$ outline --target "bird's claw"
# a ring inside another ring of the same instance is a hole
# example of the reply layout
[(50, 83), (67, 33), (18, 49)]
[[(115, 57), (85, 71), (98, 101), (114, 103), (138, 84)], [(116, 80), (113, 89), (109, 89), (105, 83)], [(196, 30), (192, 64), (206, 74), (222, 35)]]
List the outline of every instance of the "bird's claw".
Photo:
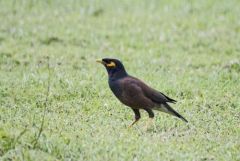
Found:
[(130, 124), (128, 128), (130, 128), (139, 121), (137, 120), (135, 120), (131, 125)]

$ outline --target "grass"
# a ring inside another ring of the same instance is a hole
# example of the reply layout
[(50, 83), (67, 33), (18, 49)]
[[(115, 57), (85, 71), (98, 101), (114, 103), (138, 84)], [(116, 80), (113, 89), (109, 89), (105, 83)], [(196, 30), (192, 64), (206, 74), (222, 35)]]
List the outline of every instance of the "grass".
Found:
[[(240, 160), (240, 100), (239, 86), (240, 70), (240, 13), (238, 0), (202, 1), (179, 1), (175, 0), (149, 1), (145, 0), (121, 1), (114, 0), (68, 1), (59, 0), (27, 1), (1, 0), (0, 5), (0, 153), (1, 160), (149, 160)], [(139, 123), (131, 129), (126, 128), (133, 120), (133, 114), (131, 110), (119, 103), (108, 88), (106, 70), (100, 65), (95, 63), (95, 58), (114, 57), (122, 60), (129, 73), (143, 80), (153, 87), (178, 100), (174, 108), (191, 122), (187, 124), (178, 119), (156, 111), (155, 119), (156, 129), (142, 130), (147, 120), (147, 114), (142, 111), (143, 117)], [(49, 85), (49, 96), (47, 100), (48, 90)]]

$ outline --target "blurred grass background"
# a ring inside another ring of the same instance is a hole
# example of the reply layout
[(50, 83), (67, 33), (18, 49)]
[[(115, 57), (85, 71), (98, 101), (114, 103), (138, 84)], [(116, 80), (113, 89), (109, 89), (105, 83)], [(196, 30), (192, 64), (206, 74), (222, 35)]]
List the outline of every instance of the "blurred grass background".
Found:
[[(240, 119), (239, 83), (240, 63), (240, 2), (236, 0), (183, 1), (171, 0), (135, 0), (131, 1), (125, 0), (95, 0), (83, 1), (71, 0), (67, 1), (61, 0), (0, 0), (0, 129), (0, 156), (2, 160), (151, 160), (240, 160)], [(184, 123), (177, 119), (162, 113), (157, 113), (155, 119), (156, 128), (145, 132), (143, 128), (147, 118), (147, 114), (143, 112), (143, 119), (132, 129), (127, 128), (134, 118), (131, 110), (119, 103), (108, 88), (106, 70), (100, 65), (95, 63), (95, 58), (112, 57), (121, 59), (126, 67), (129, 73), (145, 81), (151, 86), (178, 100), (174, 108), (189, 120), (189, 124)], [(34, 147), (34, 143), (40, 130), (46, 106), (46, 114), (42, 133)], [(49, 100), (45, 102), (48, 83), (50, 78)], [(49, 69), (47, 58), (49, 56)]]

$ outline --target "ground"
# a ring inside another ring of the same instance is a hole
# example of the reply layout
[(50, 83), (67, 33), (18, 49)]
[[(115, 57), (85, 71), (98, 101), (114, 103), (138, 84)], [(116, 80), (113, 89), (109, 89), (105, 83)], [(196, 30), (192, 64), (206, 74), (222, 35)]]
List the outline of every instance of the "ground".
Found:
[[(1, 160), (132, 160), (136, 161), (177, 160), (240, 160), (240, 87), (239, 83), (240, 73), (240, 0), (211, 0), (207, 1), (149, 0), (99, 0), (83, 1), (45, 0), (39, 1), (31, 0), (1, 0), (0, 5), (0, 153)], [(189, 120), (188, 124), (178, 119), (163, 113), (156, 112), (155, 123), (156, 128), (151, 128), (144, 132), (144, 127), (147, 120), (147, 114), (142, 110), (143, 117), (138, 124), (131, 129), (127, 128), (134, 119), (133, 112), (127, 107), (121, 104), (113, 95), (109, 89), (107, 81), (107, 74), (103, 66), (94, 62), (96, 58), (111, 57), (121, 59), (127, 69), (128, 73), (141, 79), (154, 88), (179, 101), (172, 107)]]

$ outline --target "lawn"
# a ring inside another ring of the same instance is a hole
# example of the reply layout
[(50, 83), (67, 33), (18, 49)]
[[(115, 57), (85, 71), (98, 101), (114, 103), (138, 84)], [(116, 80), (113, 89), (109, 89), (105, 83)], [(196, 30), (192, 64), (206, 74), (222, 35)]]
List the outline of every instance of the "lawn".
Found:
[[(62, 0), (0, 0), (0, 160), (89, 160), (93, 161), (108, 160), (152, 161), (161, 160), (240, 160), (240, 64), (240, 1), (236, 0), (181, 1), (175, 0), (120, 0), (94, 0), (84, 1), (70, 0), (66, 1)], [(107, 81), (108, 77), (104, 67), (96, 63), (95, 58), (112, 57), (121, 59), (129, 74), (138, 77), (154, 88), (179, 101), (173, 107), (188, 120), (188, 124), (176, 118), (160, 112), (155, 112), (155, 128), (143, 130), (148, 118), (146, 112), (142, 111), (142, 118), (139, 123), (129, 130), (128, 126), (135, 119), (132, 110), (119, 102), (110, 91)]]

